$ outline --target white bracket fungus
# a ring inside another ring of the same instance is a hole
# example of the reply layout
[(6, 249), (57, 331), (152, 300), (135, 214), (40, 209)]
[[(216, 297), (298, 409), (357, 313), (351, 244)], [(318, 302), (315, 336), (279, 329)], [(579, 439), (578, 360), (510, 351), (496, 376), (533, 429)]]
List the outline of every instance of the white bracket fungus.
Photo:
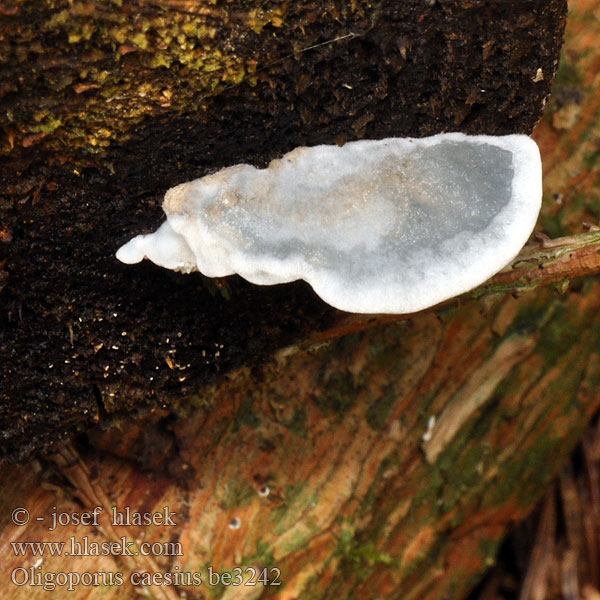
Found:
[(117, 251), (117, 258), (128, 265), (148, 258), (158, 265), (183, 272), (198, 270), (207, 276), (220, 277), (236, 273), (256, 284), (275, 284), (305, 279), (328, 304), (343, 310), (364, 313), (413, 313), (474, 288), (501, 269), (516, 256), (534, 227), (541, 204), (542, 182), (540, 153), (534, 141), (525, 135), (478, 136), (450, 133), (424, 138), (397, 138), (351, 142), (341, 146), (299, 147), (261, 170), (243, 163), (167, 190), (163, 206), (168, 220), (153, 234), (136, 236)]

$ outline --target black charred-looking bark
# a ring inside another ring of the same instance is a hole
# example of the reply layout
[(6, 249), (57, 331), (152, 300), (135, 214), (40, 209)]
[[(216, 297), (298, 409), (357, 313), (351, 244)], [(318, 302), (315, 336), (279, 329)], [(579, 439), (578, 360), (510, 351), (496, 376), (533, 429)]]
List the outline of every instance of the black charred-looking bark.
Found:
[(162, 220), (160, 202), (165, 189), (231, 164), (246, 162), (261, 166), (296, 146), (395, 136), (423, 136), (445, 131), (495, 134), (530, 133), (540, 117), (556, 69), (566, 14), (566, 0), (499, 1), (323, 2), (270, 3), (220, 2), (206, 10), (194, 3), (78, 4), (45, 1), (0, 4), (0, 274), (0, 459), (19, 460), (100, 420), (189, 396), (222, 373), (263, 360), (279, 348), (329, 324), (337, 313), (319, 300), (305, 283), (268, 287), (256, 287), (236, 277), (214, 282), (198, 274), (182, 276), (145, 263), (131, 268), (116, 261), (114, 251), (131, 236), (151, 230)]

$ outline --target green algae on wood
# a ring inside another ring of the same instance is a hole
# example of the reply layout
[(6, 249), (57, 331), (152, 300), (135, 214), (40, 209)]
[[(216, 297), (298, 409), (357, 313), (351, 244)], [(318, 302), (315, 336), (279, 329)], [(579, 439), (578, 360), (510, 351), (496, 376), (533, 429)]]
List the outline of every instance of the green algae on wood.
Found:
[[(161, 6), (151, 2), (141, 2), (141, 8), (118, 3), (56, 1), (41, 3), (30, 0), (19, 2), (8, 21), (0, 42), (0, 69), (4, 69), (3, 89), (19, 93), (21, 101), (12, 105), (8, 117), (0, 117), (0, 123), (9, 133), (8, 142), (0, 145), (0, 153), (10, 155), (32, 133), (56, 131), (58, 125), (36, 125), (35, 104), (46, 93), (48, 109), (57, 113), (53, 123), (62, 125), (53, 138), (43, 140), (47, 147), (79, 149), (92, 153), (129, 138), (143, 117), (198, 111), (206, 99), (245, 81), (256, 86), (258, 70), (268, 80), (267, 67), (313, 42), (301, 32), (312, 23), (316, 12), (331, 25), (332, 39), (344, 33), (353, 20), (366, 18), (373, 10), (367, 2), (357, 2), (344, 18), (337, 10), (335, 2), (295, 7), (286, 1), (268, 3), (268, 7), (238, 5), (233, 7), (213, 5), (187, 10), (174, 4)], [(261, 36), (267, 26), (274, 33), (285, 26), (289, 37), (281, 39), (276, 35)], [(31, 58), (30, 52), (37, 57), (37, 69), (19, 73)], [(108, 135), (98, 136), (98, 129), (107, 129)]]

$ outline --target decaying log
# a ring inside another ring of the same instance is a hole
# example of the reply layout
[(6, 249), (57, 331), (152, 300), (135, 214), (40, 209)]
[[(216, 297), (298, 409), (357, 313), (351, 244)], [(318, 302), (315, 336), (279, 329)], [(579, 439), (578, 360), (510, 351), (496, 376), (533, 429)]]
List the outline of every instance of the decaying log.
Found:
[(32, 1), (3, 3), (0, 25), (1, 178), (0, 309), (0, 354), (3, 362), (0, 398), (1, 459), (20, 460), (96, 423), (189, 397), (224, 373), (266, 361), (279, 349), (334, 326), (340, 314), (320, 301), (306, 283), (264, 288), (233, 278), (215, 282), (196, 274), (184, 278), (144, 264), (132, 269), (115, 261), (114, 251), (132, 235), (153, 229), (161, 219), (160, 199), (168, 187), (241, 161), (262, 165), (296, 146), (403, 135), (425, 135), (450, 130), (496, 134), (531, 131), (541, 114), (556, 68), (566, 10), (566, 0), (534, 0), (510, 3), (454, 0), (450, 2), (267, 2), (80, 2)]
[[(189, 598), (463, 598), (491, 562), (509, 524), (527, 515), (600, 404), (600, 284), (588, 273), (596, 271), (598, 232), (582, 233), (583, 223), (597, 222), (599, 153), (592, 132), (599, 115), (600, 58), (596, 44), (598, 23), (586, 15), (600, 8), (598, 0), (573, 1), (566, 46), (553, 97), (534, 135), (541, 147), (545, 170), (545, 199), (538, 230), (561, 243), (542, 242), (527, 247), (519, 260), (490, 282), (483, 298), (463, 298), (457, 303), (393, 322), (350, 323), (347, 316), (322, 308), (302, 285), (257, 291), (237, 280), (213, 288), (215, 302), (224, 314), (219, 323), (219, 345), (207, 347), (201, 329), (211, 311), (201, 307), (186, 315), (180, 301), (193, 290), (174, 276), (143, 266), (139, 275), (128, 274), (131, 290), (157, 291), (168, 283), (175, 305), (166, 302), (167, 294), (154, 296), (166, 319), (156, 325), (156, 305), (124, 303), (117, 267), (108, 267), (109, 244), (103, 242), (93, 266), (99, 280), (110, 279), (115, 296), (104, 301), (118, 316), (79, 325), (76, 312), (47, 305), (47, 318), (73, 327), (62, 332), (68, 349), (76, 354), (101, 333), (114, 346), (126, 340), (115, 356), (141, 356), (118, 373), (98, 371), (99, 402), (92, 411), (101, 424), (71, 445), (55, 445), (56, 451), (25, 466), (5, 466), (0, 476), (2, 587), (8, 599), (32, 597), (40, 588), (10, 584), (14, 569), (36, 565), (34, 555), (15, 556), (11, 541), (119, 540), (181, 543), (181, 555), (76, 557), (45, 556), (40, 572), (122, 572), (125, 583), (113, 587), (77, 588), (72, 597), (132, 598), (136, 592), (128, 579), (134, 571), (201, 573), (204, 584), (195, 586), (154, 585), (146, 590), (156, 598), (172, 598), (184, 591)], [(113, 505), (119, 510), (177, 513), (175, 526), (67, 526), (47, 531), (53, 510), (69, 514), (101, 506), (106, 514)], [(279, 569), (282, 587), (209, 585), (208, 567), (222, 574), (240, 567)], [(13, 303), (9, 326), (25, 335), (15, 348), (33, 347), (33, 308)], [(127, 410), (143, 399), (140, 373), (156, 373), (157, 398), (138, 419), (127, 417)], [(191, 352), (206, 352), (213, 376), (170, 384), (185, 373)], [(25, 506), (33, 518), (21, 527), (10, 523), (12, 510)], [(264, 344), (251, 345), (260, 324), (273, 337), (269, 355)], [(82, 315), (95, 314), (97, 294), (109, 285), (91, 290), (89, 307), (73, 305)], [(86, 359), (93, 375), (93, 356), (110, 357), (108, 342)], [(70, 388), (60, 397), (64, 403), (82, 401)], [(193, 291), (208, 299), (207, 282), (198, 282)], [(142, 221), (147, 209), (140, 209), (137, 220), (120, 229), (124, 233)], [(272, 357), (259, 364), (247, 355), (259, 352)], [(12, 268), (6, 286), (23, 282)], [(123, 337), (119, 315), (130, 316)], [(150, 273), (159, 280), (139, 288)], [(232, 301), (245, 308), (236, 319)], [(65, 284), (65, 297), (74, 292), (73, 284)], [(26, 229), (10, 229), (14, 240)]]

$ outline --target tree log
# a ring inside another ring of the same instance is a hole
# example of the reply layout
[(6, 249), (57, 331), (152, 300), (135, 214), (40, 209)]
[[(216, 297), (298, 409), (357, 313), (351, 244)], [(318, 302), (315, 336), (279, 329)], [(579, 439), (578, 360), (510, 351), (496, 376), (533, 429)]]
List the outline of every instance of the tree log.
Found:
[[(589, 11), (600, 9), (598, 0), (574, 0), (566, 45), (554, 95), (535, 134), (545, 162), (545, 197), (539, 229), (549, 237), (563, 237), (559, 245), (547, 242), (525, 249), (526, 264), (516, 263), (490, 283), (486, 301), (462, 298), (459, 303), (390, 323), (373, 317), (369, 322), (351, 323), (351, 318), (336, 312), (316, 313), (286, 336), (274, 336), (275, 359), (258, 365), (245, 357), (202, 385), (193, 381), (190, 390), (160, 385), (158, 397), (170, 400), (177, 392), (183, 400), (151, 404), (147, 415), (137, 420), (124, 417), (127, 406), (102, 395), (102, 422), (95, 430), (31, 465), (3, 467), (1, 506), (2, 585), (7, 598), (31, 597), (41, 588), (9, 583), (15, 568), (34, 568), (34, 573), (77, 572), (121, 572), (124, 584), (99, 588), (77, 586), (73, 597), (131, 598), (140, 587), (156, 598), (174, 598), (182, 591), (196, 598), (463, 598), (491, 562), (508, 526), (529, 512), (599, 406), (600, 285), (591, 277), (560, 283), (585, 274), (588, 259), (595, 270), (597, 232), (581, 233), (583, 223), (597, 222), (599, 155), (593, 131), (599, 115), (600, 54), (594, 42), (600, 32)], [(69, 541), (108, 541), (181, 543), (181, 554), (165, 556), (158, 546), (149, 556), (53, 557), (16, 556), (10, 541)], [(115, 526), (105, 519), (113, 507), (148, 512), (175, 511), (175, 526)], [(269, 569), (270, 584), (280, 572), (281, 586), (210, 585), (209, 567), (220, 574), (239, 568)], [(200, 573), (203, 584), (173, 587), (156, 578), (146, 586), (130, 584), (132, 572)], [(49, 532), (53, 510), (69, 514), (102, 507), (102, 519), (97, 527), (66, 525)], [(282, 289), (266, 291), (264, 298), (284, 300), (288, 312), (307, 306)], [(30, 510), (31, 522), (20, 527), (10, 523), (12, 511), (20, 506)], [(200, 327), (190, 317), (171, 326), (175, 340), (178, 326), (189, 325), (196, 334)], [(154, 311), (142, 308), (138, 323), (142, 332)], [(244, 320), (243, 316), (222, 335), (260, 321)], [(163, 343), (162, 350), (173, 365), (182, 364), (176, 355)], [(166, 316), (180, 316), (184, 310), (162, 304)], [(237, 303), (247, 285), (236, 281), (234, 298)], [(136, 404), (108, 375), (120, 398)], [(111, 428), (107, 407), (121, 419)], [(553, 285), (526, 291), (539, 280)], [(160, 281), (177, 287), (176, 275)], [(73, 327), (73, 344), (84, 330)], [(113, 320), (103, 332), (120, 329)]]
[(1, 385), (0, 426), (3, 436), (0, 459), (21, 460), (101, 421), (185, 399), (226, 372), (266, 361), (278, 350), (335, 326), (341, 314), (322, 303), (305, 283), (263, 288), (232, 278), (215, 282), (198, 274), (182, 277), (148, 265), (131, 268), (116, 262), (114, 252), (127, 238), (155, 227), (161, 218), (159, 201), (166, 188), (239, 161), (262, 165), (296, 146), (399, 135), (426, 135), (448, 130), (496, 134), (531, 131), (541, 114), (556, 67), (566, 11), (566, 0), (537, 0), (507, 4), (500, 2), (336, 2), (203, 3), (191, 2), (47, 2), (2, 3), (0, 27), (2, 166), (0, 320)]

